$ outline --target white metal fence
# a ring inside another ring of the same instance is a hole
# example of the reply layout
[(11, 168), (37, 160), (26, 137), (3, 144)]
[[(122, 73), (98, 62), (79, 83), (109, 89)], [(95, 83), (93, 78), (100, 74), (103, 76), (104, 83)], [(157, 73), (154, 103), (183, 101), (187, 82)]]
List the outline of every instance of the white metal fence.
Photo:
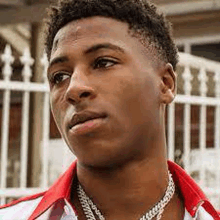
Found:
[[(1, 155), (0, 192), (1, 204), (5, 203), (6, 198), (12, 198), (24, 196), (38, 192), (48, 187), (48, 165), (49, 127), (50, 123), (49, 106), (49, 88), (46, 77), (46, 72), (48, 64), (45, 54), (41, 61), (43, 69), (43, 74), (42, 83), (30, 82), (32, 71), (33, 60), (30, 55), (29, 49), (24, 50), (24, 55), (19, 59), (23, 65), (22, 76), (24, 81), (13, 81), (11, 78), (13, 72), (12, 65), (14, 61), (10, 46), (7, 45), (1, 59), (3, 63), (2, 73), (3, 78), (0, 82), (0, 90), (3, 94), (2, 107), (1, 142)], [(183, 109), (183, 123), (181, 131), (183, 135), (183, 145), (182, 149), (177, 149), (183, 153), (183, 164), (186, 170), (192, 174), (197, 172), (197, 180), (215, 203), (216, 205), (220, 206), (220, 200), (214, 200), (216, 196), (220, 197), (220, 174), (219, 170), (220, 166), (218, 157), (220, 150), (220, 63), (215, 62), (190, 55), (181, 53), (178, 73), (179, 75), (179, 90), (175, 100), (168, 108), (168, 130), (167, 134), (168, 138), (168, 156), (171, 160), (175, 160), (175, 154), (177, 146), (175, 140), (177, 133), (176, 134), (175, 122), (179, 116), (175, 113), (177, 104), (181, 104)], [(28, 145), (28, 139), (29, 133), (28, 129), (29, 119), (30, 92), (39, 92), (43, 94), (44, 100), (42, 123), (43, 121), (42, 140), (42, 183), (40, 188), (27, 188)], [(19, 180), (19, 187), (11, 188), (7, 187), (8, 165), (9, 157), (8, 152), (10, 100), (10, 95), (12, 91), (21, 91), (23, 96), (22, 105), (22, 125), (20, 155), (20, 172), (18, 176)], [(211, 150), (206, 147), (207, 106), (213, 106), (215, 113), (215, 118), (213, 122), (214, 129), (212, 153), (206, 153)], [(191, 143), (191, 106), (196, 104), (199, 108), (198, 114), (200, 114), (198, 125), (199, 133), (199, 137), (198, 146), (194, 148)], [(212, 187), (207, 187), (207, 169), (214, 177)], [(213, 160), (214, 166), (206, 167), (207, 163), (202, 161)], [(197, 80), (197, 84), (193, 82)], [(196, 159), (198, 155), (199, 160)]]
[[(175, 106), (182, 103), (183, 113), (183, 128), (182, 132), (183, 136), (183, 162), (185, 170), (189, 172), (192, 175), (197, 172), (195, 176), (196, 181), (197, 181), (216, 206), (220, 207), (220, 130), (220, 63), (212, 61), (202, 58), (193, 56), (193, 55), (181, 53), (179, 66), (182, 67), (182, 73), (180, 73), (178, 81), (182, 84), (182, 88), (179, 88), (179, 93), (176, 97), (174, 102), (168, 107), (168, 155), (171, 160), (174, 160), (176, 144), (175, 141), (175, 124), (177, 115), (175, 113)], [(199, 115), (198, 126), (198, 145), (193, 149), (191, 138), (191, 120), (192, 114), (191, 110), (192, 106), (198, 106), (198, 110), (197, 114)], [(213, 145), (208, 148), (206, 144), (207, 132), (207, 108), (211, 106), (214, 110), (214, 119), (212, 123), (213, 129)], [(209, 187), (210, 174), (212, 177), (212, 187)], [(210, 164), (214, 164), (214, 166), (210, 166)], [(209, 154), (211, 150), (212, 155)]]
[[(0, 90), (3, 90), (2, 110), (1, 145), (1, 157), (0, 190), (1, 204), (5, 203), (7, 197), (20, 197), (25, 195), (34, 193), (40, 191), (48, 186), (48, 161), (47, 163), (48, 156), (47, 152), (49, 140), (49, 126), (50, 122), (49, 111), (49, 89), (46, 77), (47, 66), (48, 64), (47, 59), (45, 54), (41, 61), (44, 70), (43, 74), (42, 83), (30, 82), (30, 79), (32, 75), (32, 71), (31, 67), (35, 61), (31, 57), (29, 48), (26, 48), (23, 55), (20, 59), (20, 61), (23, 65), (22, 75), (23, 81), (11, 81), (11, 77), (13, 72), (12, 65), (14, 61), (14, 57), (12, 56), (12, 52), (11, 47), (7, 45), (1, 59), (4, 64), (2, 70), (3, 80), (0, 80)], [(43, 178), (42, 188), (38, 189), (27, 188), (27, 177), (28, 155), (29, 116), (30, 94), (32, 92), (40, 92), (44, 94), (43, 120), (43, 130), (42, 151), (43, 149), (42, 160), (43, 170), (42, 172)], [(8, 153), (9, 128), (10, 100), (12, 91), (22, 91), (22, 117), (21, 121), (22, 125), (21, 132), (20, 163), (19, 188), (7, 188), (7, 181)]]

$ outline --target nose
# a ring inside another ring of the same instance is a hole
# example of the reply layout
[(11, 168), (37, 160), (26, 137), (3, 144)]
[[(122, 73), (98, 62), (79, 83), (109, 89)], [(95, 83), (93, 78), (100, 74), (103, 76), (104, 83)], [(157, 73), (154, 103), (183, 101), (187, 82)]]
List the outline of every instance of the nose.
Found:
[(89, 82), (88, 79), (83, 79), (75, 76), (71, 78), (70, 83), (66, 91), (65, 97), (66, 101), (74, 105), (75, 105), (87, 100), (90, 100), (96, 97), (96, 94), (94, 89), (89, 85), (88, 86)]

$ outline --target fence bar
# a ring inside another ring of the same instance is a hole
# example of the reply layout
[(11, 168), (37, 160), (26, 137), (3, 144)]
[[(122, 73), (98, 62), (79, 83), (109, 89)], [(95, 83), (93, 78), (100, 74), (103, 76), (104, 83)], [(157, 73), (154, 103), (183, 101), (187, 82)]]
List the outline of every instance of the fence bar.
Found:
[[(201, 156), (202, 161), (206, 160), (205, 159), (206, 140), (206, 113), (207, 111), (206, 106), (202, 105), (200, 109), (200, 129), (199, 144)], [(201, 169), (200, 172), (200, 182), (202, 186), (204, 186), (205, 180), (205, 169), (204, 164), (206, 163), (202, 163)]]
[[(202, 104), (200, 108), (200, 122), (199, 127), (200, 125), (200, 131), (199, 142), (200, 152), (202, 155), (202, 161), (206, 160), (205, 159), (206, 141), (206, 118), (207, 108), (206, 106)], [(200, 82), (200, 91), (201, 97), (206, 97), (207, 93), (207, 80), (206, 69), (202, 66), (200, 69), (199, 75), (198, 78)], [(202, 186), (206, 185), (205, 184), (205, 176), (206, 178), (205, 169), (206, 171), (205, 165), (206, 164), (202, 163), (200, 173), (200, 181)]]
[(191, 139), (190, 133), (191, 131), (191, 108), (190, 104), (185, 104), (184, 109), (184, 144), (184, 168), (188, 173), (189, 171), (190, 166), (189, 161), (190, 155)]
[[(220, 158), (220, 106), (217, 106), (215, 110), (215, 140), (214, 145), (216, 146), (214, 146), (218, 153), (217, 157)], [(216, 178), (217, 185), (216, 188), (220, 188), (220, 161), (218, 164)], [(219, 101), (220, 103), (220, 98)]]
[[(11, 92), (8, 89), (4, 91), (3, 96), (3, 102), (2, 123), (2, 131), (1, 138), (2, 136), (1, 143), (1, 182), (0, 186), (3, 191), (6, 187), (7, 183), (7, 172), (8, 152), (9, 132), (9, 125), (10, 105), (10, 96)], [(14, 61), (14, 59), (12, 55), (11, 47), (7, 44), (4, 53), (1, 57), (1, 58), (4, 63), (3, 74), (4, 78), (4, 82), (8, 82), (9, 81), (12, 74), (12, 70), (11, 65)], [(1, 205), (5, 203), (5, 197), (2, 197), (0, 201)]]
[(179, 54), (180, 56), (180, 60), (179, 65), (182, 66), (189, 66), (194, 68), (199, 69), (202, 67), (206, 69), (207, 71), (214, 72), (219, 69), (219, 62), (206, 59), (206, 58), (199, 57), (189, 54), (180, 52)]
[[(215, 148), (220, 150), (220, 106), (218, 105), (215, 110)], [(218, 102), (220, 103), (220, 71), (216, 71), (215, 74), (215, 78), (214, 76), (215, 82), (215, 91), (216, 97)]]
[(49, 133), (50, 119), (50, 115), (49, 98), (49, 93), (45, 93), (44, 96), (44, 100), (43, 117), (43, 133), (42, 148), (43, 156), (42, 154), (43, 160), (43, 180), (42, 187), (47, 187), (48, 185), (48, 169), (49, 171), (48, 157), (49, 137)]
[[(28, 141), (29, 127), (28, 129), (29, 123), (29, 116), (30, 96), (30, 92), (26, 90), (23, 94), (22, 113), (22, 125), (21, 144), (21, 159), (20, 157), (21, 163), (20, 183), (20, 187), (23, 188), (27, 186), (27, 173), (28, 153)], [(21, 58), (21, 61), (24, 65), (23, 69), (22, 74), (24, 81), (24, 85), (30, 81), (30, 79), (31, 75), (32, 75), (30, 66), (33, 65), (33, 60), (31, 57), (30, 52), (28, 48), (26, 48), (24, 52), (24, 54)]]
[(201, 106), (199, 105), (217, 106), (220, 106), (220, 103), (218, 99), (211, 97), (192, 96), (188, 95), (184, 95), (178, 94), (175, 99), (174, 102), (177, 103), (186, 104), (184, 103), (190, 104), (197, 105)]
[(38, 92), (49, 92), (49, 86), (46, 84), (41, 83), (31, 82), (25, 84), (22, 82), (13, 81), (5, 82), (4, 80), (0, 80), (0, 89), (2, 90), (6, 90), (21, 91)]
[[(184, 167), (187, 172), (189, 172), (189, 168), (190, 166), (189, 162), (190, 156), (191, 138), (190, 134), (191, 128), (191, 105), (188, 103), (187, 102), (184, 106), (184, 144)], [(191, 83), (192, 78), (191, 74), (190, 67), (189, 65), (186, 65), (185, 68), (183, 75), (184, 83), (184, 87), (185, 95), (190, 96), (192, 88)]]
[[(215, 146), (214, 146), (215, 148), (218, 152), (218, 158), (220, 158), (220, 106), (217, 106), (215, 109), (215, 143), (214, 141)], [(215, 91), (217, 100), (220, 102), (220, 71), (218, 70), (216, 71), (215, 72), (215, 78), (214, 76), (215, 84)], [(217, 182), (217, 188), (220, 188), (220, 166), (218, 166), (216, 178)]]
[[(2, 136), (1, 145), (1, 185), (1, 189), (5, 189), (6, 188), (7, 180), (7, 168), (8, 152), (8, 148), (9, 130), (9, 123), (10, 105), (10, 94), (11, 94), (9, 90), (5, 90), (4, 92), (3, 103), (2, 123), (2, 131), (1, 138)], [(1, 198), (1, 204), (4, 204), (5, 202), (5, 198)]]
[[(42, 154), (43, 162), (42, 160), (43, 166), (43, 176), (42, 187), (48, 187), (48, 173), (49, 169), (48, 158), (49, 137), (50, 119), (50, 113), (49, 96), (49, 92), (47, 92), (44, 94), (44, 98), (43, 117), (43, 133), (42, 148), (43, 156)], [(44, 82), (46, 85), (48, 84), (47, 79), (47, 74), (48, 62), (47, 57), (45, 52), (41, 60), (44, 70), (43, 71), (43, 78)]]
[(28, 140), (29, 128), (28, 130), (29, 122), (29, 104), (30, 96), (29, 92), (24, 92), (23, 96), (22, 113), (22, 126), (21, 145), (21, 168), (20, 187), (26, 187), (27, 183), (27, 170), (28, 152)]
[(169, 160), (170, 160), (174, 161), (175, 157), (174, 159), (175, 149), (175, 105), (174, 103), (170, 103), (172, 104), (168, 105), (168, 156)]

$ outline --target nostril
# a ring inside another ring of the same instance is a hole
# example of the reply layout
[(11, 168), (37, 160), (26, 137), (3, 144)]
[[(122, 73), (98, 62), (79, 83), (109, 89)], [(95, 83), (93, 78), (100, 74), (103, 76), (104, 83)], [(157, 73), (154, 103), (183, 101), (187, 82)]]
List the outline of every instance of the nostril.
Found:
[(81, 93), (79, 97), (82, 98), (86, 98), (90, 96), (92, 94), (89, 92), (83, 92), (82, 95)]

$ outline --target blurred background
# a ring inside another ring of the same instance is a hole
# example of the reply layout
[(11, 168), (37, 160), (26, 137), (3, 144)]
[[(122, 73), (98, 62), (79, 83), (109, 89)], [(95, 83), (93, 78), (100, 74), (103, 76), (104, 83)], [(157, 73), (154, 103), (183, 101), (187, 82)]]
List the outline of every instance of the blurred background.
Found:
[[(46, 77), (46, 71), (48, 63), (44, 51), (44, 27), (43, 20), (46, 16), (46, 9), (49, 5), (49, 0), (0, 0), (0, 203), (3, 204), (17, 198), (35, 193), (43, 190), (50, 186), (75, 158), (63, 141), (57, 129), (50, 111), (49, 100), (49, 89)], [(158, 4), (160, 10), (165, 13), (173, 25), (173, 34), (180, 53), (180, 62), (177, 69), (178, 79), (177, 95), (175, 101), (168, 106), (166, 115), (167, 137), (167, 148), (168, 158), (176, 162), (186, 170), (202, 188), (218, 210), (220, 207), (220, 0), (156, 0), (152, 3)]]

